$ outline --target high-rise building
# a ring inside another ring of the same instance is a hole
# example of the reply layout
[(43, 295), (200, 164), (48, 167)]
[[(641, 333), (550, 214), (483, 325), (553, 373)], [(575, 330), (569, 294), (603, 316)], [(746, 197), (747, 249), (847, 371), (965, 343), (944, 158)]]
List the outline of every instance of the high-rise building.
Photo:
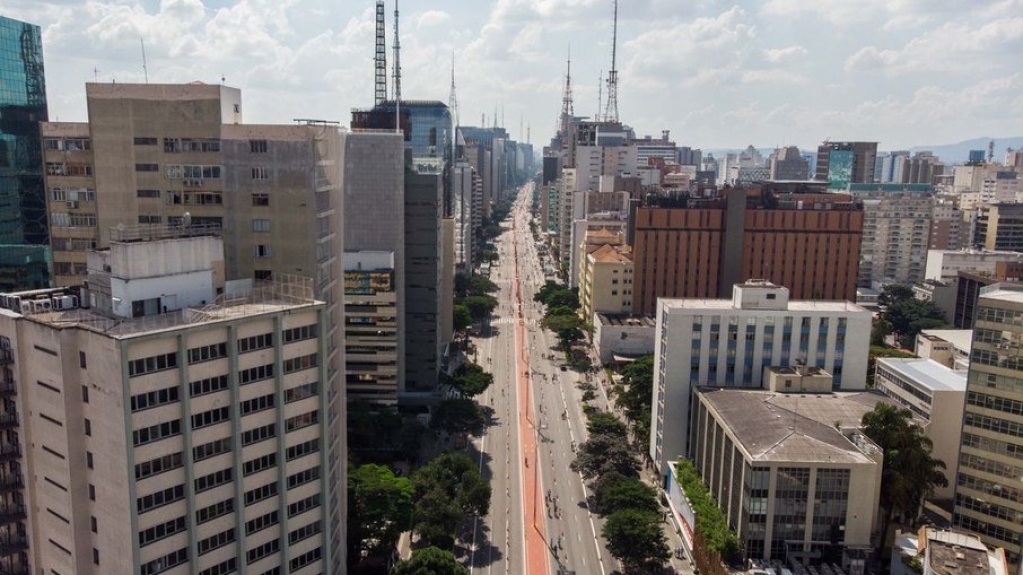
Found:
[(46, 188), (57, 286), (77, 285), (88, 276), (88, 249), (108, 249), (112, 240), (130, 229), (145, 237), (148, 229), (215, 226), (223, 229), (225, 255), (222, 272), (227, 279), (267, 280), (284, 273), (313, 277), (314, 296), (326, 302), (328, 347), (322, 358), (330, 390), (327, 417), (330, 434), (324, 446), (331, 453), (327, 499), (331, 543), (330, 572), (344, 564), (345, 470), (346, 454), (343, 375), (343, 292), (342, 177), (346, 134), (336, 126), (313, 123), (298, 125), (243, 125), (241, 91), (226, 86), (197, 84), (86, 84), (89, 123), (45, 123), (42, 127)]
[(798, 147), (792, 146), (783, 148), (779, 148), (771, 155), (769, 164), (770, 168), (769, 178), (772, 180), (805, 180), (809, 178), (809, 164), (805, 158), (803, 158)]
[(924, 275), (935, 199), (931, 193), (875, 190), (851, 193), (854, 198), (862, 203), (864, 216), (863, 235), (860, 254), (858, 286), (879, 290), (889, 283), (913, 284), (924, 279)]
[(0, 16), (0, 131), (0, 290), (48, 288), (52, 281), (50, 260), (39, 125), (47, 119), (47, 106), (41, 36), (39, 26)]
[(877, 155), (877, 142), (825, 142), (818, 147), (816, 165), (816, 180), (828, 182), (828, 187), (834, 189), (845, 189), (849, 183), (870, 183), (874, 181), (875, 159)]
[(779, 191), (767, 184), (749, 189), (734, 188), (711, 200), (691, 200), (686, 208), (638, 208), (632, 224), (633, 256), (636, 283), (632, 309), (638, 313), (655, 314), (657, 298), (702, 298), (729, 297), (732, 285), (753, 278), (761, 278), (789, 288), (796, 299), (855, 300), (857, 272), (864, 216), (861, 206), (845, 194), (824, 194)]
[(1019, 454), (1023, 452), (1023, 413), (1020, 398), (1023, 393), (1023, 363), (1018, 352), (1023, 342), (1023, 285), (998, 284), (983, 289), (978, 302), (967, 387), (967, 396), (962, 425), (962, 444), (959, 454), (959, 466), (954, 499), (953, 525), (979, 535), (984, 544), (994, 547), (1003, 547), (1015, 573), (1021, 562), (1020, 526), (1023, 522), (1023, 493), (1017, 483), (1023, 472)]
[[(198, 573), (267, 572), (308, 573), (333, 572), (331, 524), (342, 511), (330, 509), (331, 456), (329, 418), (327, 307), (313, 297), (312, 280), (280, 274), (268, 281), (224, 281), (224, 250), (215, 228), (164, 226), (119, 228), (106, 249), (88, 254), (89, 283), (80, 289), (38, 290), (0, 296), (0, 338), (7, 384), (17, 390), (18, 413), (4, 418), (4, 466), (18, 466), (19, 456), (32, 476), (20, 490), (3, 489), (4, 544), (29, 538), (32, 573), (157, 573), (173, 570)], [(19, 532), (8, 521), (13, 513), (28, 525)], [(5, 573), (17, 563), (4, 563)]]
[(658, 398), (652, 408), (649, 454), (662, 475), (667, 463), (688, 454), (691, 390), (700, 385), (721, 387), (764, 388), (765, 368), (804, 366), (824, 369), (833, 376), (828, 382), (828, 390), (860, 390), (866, 387), (869, 339), (858, 334), (870, 333), (871, 312), (853, 303), (790, 300), (788, 289), (760, 280), (734, 285), (732, 299), (663, 299), (658, 300), (653, 397)]
[(980, 207), (977, 210), (977, 219), (973, 231), (973, 246), (989, 250), (1015, 252), (1023, 252), (1023, 203), (997, 203)]

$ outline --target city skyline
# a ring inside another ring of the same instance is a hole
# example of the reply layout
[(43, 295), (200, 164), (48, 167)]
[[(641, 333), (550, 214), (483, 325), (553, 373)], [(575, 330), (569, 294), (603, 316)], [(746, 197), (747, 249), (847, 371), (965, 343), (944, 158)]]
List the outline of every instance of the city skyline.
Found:
[[(868, 2), (852, 6), (836, 0), (809, 3), (777, 0), (762, 3), (703, 1), (691, 6), (668, 0), (644, 0), (619, 6), (618, 55), (620, 118), (640, 135), (658, 135), (667, 128), (678, 143), (706, 148), (787, 145), (809, 148), (825, 138), (879, 141), (881, 149), (950, 143), (980, 136), (1007, 137), (1023, 134), (1023, 119), (1010, 111), (1023, 108), (1023, 74), (1013, 69), (1012, 56), (1023, 48), (1023, 0), (993, 0), (973, 3), (968, 11), (958, 2)], [(335, 5), (325, 0), (295, 0), (284, 3), (256, 0), (95, 0), (82, 4), (58, 0), (12, 0), (3, 15), (42, 25), (51, 120), (85, 121), (84, 83), (98, 81), (172, 83), (195, 81), (226, 84), (246, 91), (245, 123), (286, 123), (299, 116), (345, 121), (351, 108), (373, 103), (373, 0)], [(497, 0), (487, 3), (406, 0), (400, 4), (403, 97), (447, 101), (453, 53), (462, 125), (499, 122), (517, 139), (543, 143), (553, 133), (561, 102), (568, 48), (572, 45), (572, 74), (576, 115), (594, 116), (598, 108), (597, 77), (607, 74), (611, 58), (612, 0)], [(387, 2), (388, 45), (393, 41), (393, 0)], [(143, 70), (141, 41), (145, 42), (147, 69)]]

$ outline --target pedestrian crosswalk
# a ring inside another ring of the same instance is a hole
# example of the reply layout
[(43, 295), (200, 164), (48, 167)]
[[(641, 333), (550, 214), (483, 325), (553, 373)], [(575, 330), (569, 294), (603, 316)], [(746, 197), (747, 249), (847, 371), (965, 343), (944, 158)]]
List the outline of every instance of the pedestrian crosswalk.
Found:
[[(514, 318), (506, 317), (494, 319), (493, 318), (490, 322), (491, 325), (501, 325), (514, 324), (518, 321)], [(537, 325), (537, 319), (529, 319), (525, 320), (527, 325)]]

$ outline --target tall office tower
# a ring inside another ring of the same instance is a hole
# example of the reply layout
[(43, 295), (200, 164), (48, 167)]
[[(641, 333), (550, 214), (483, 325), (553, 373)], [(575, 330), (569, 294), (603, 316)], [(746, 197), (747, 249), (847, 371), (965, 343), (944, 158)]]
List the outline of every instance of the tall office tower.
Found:
[(852, 197), (862, 203), (864, 219), (863, 234), (860, 255), (858, 286), (879, 290), (889, 283), (904, 283), (913, 284), (923, 280), (935, 200), (932, 194), (924, 192), (897, 191), (870, 191), (866, 192), (853, 192)]
[(116, 229), (107, 250), (89, 253), (89, 283), (76, 292), (66, 288), (0, 295), (0, 340), (21, 408), (13, 429), (5, 419), (5, 445), (21, 454), (32, 479), (25, 483), (24, 497), (5, 488), (4, 518), (17, 509), (29, 527), (12, 538), (29, 536), (32, 572), (61, 573), (330, 573), (329, 500), (330, 464), (327, 377), (327, 311), (324, 302), (313, 299), (312, 280), (281, 274), (268, 282), (224, 281), (223, 243), (211, 228), (160, 226)]
[(809, 163), (802, 156), (799, 149), (793, 146), (778, 149), (770, 156), (770, 179), (775, 180), (805, 180), (809, 178)]
[(112, 236), (121, 228), (212, 226), (223, 228), (225, 247), (224, 274), (227, 279), (268, 279), (284, 273), (314, 277), (314, 295), (327, 303), (328, 347), (324, 359), (330, 388), (328, 412), (331, 433), (326, 448), (332, 452), (329, 496), (332, 567), (344, 564), (345, 469), (346, 453), (343, 372), (342, 201), (342, 175), (345, 135), (338, 127), (319, 124), (289, 125), (245, 125), (242, 121), (241, 92), (221, 85), (86, 84), (89, 123), (45, 123), (42, 127), (46, 168), (47, 210), (53, 229), (52, 238), (57, 286), (79, 285), (87, 272), (87, 250), (109, 248)]
[(848, 183), (870, 183), (874, 181), (875, 159), (877, 155), (877, 142), (826, 142), (818, 147), (816, 166), (816, 180), (827, 182), (832, 189), (844, 189)]
[(479, 220), (479, 205), (476, 200), (476, 183), (478, 179), (476, 172), (473, 167), (464, 161), (459, 161), (454, 166), (452, 179), (454, 203), (455, 235), (454, 255), (456, 268), (463, 272), (468, 273), (472, 270), (476, 262), (476, 255), (475, 238), (479, 229), (476, 224)]
[(1020, 526), (1023, 522), (1023, 494), (1018, 484), (1023, 471), (1019, 454), (1023, 451), (1023, 413), (1020, 399), (1023, 392), (1023, 363), (1018, 352), (1023, 341), (1023, 289), (1017, 284), (998, 284), (982, 289), (978, 302), (967, 387), (967, 398), (963, 421), (962, 442), (955, 491), (953, 525), (977, 534), (984, 543), (993, 547), (1003, 547), (1015, 573), (1021, 563)]
[(0, 290), (27, 289), (49, 287), (52, 281), (48, 245), (48, 234), (39, 130), (39, 123), (48, 120), (40, 28), (35, 25), (0, 16), (0, 128)]
[(972, 242), (973, 246), (989, 250), (1023, 252), (1023, 203), (996, 203), (978, 207)]
[(1008, 149), (1005, 156), (1004, 165), (1010, 167), (1023, 167), (1023, 150), (1018, 150)]
[(826, 370), (832, 377), (827, 388), (844, 391), (865, 389), (870, 341), (862, 335), (870, 331), (871, 311), (852, 303), (789, 300), (789, 289), (761, 280), (753, 280), (733, 285), (731, 299), (662, 299), (658, 302), (653, 396), (660, 399), (652, 405), (649, 454), (662, 474), (667, 463), (687, 454), (691, 390), (698, 385), (735, 388), (763, 388), (766, 368), (804, 366)]
[(344, 186), (345, 192), (344, 234), (345, 252), (345, 309), (346, 383), (348, 398), (395, 404), (404, 387), (405, 352), (406, 270), (405, 248), (404, 147), (401, 135), (395, 132), (355, 131), (346, 137)]
[(728, 297), (732, 285), (754, 278), (761, 278), (789, 288), (794, 299), (854, 300), (864, 215), (861, 206), (848, 195), (815, 193), (811, 191), (789, 192), (775, 184), (768, 183), (761, 187), (731, 189), (710, 200), (691, 200), (686, 208), (639, 208), (632, 223), (633, 255), (635, 270), (633, 312), (655, 314), (657, 298), (693, 297), (702, 298)]

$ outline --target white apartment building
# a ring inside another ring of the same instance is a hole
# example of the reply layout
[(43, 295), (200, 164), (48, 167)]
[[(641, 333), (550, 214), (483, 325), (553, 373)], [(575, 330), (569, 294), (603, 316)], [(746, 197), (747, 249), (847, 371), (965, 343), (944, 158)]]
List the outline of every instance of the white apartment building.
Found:
[(8, 351), (22, 419), (17, 431), (26, 476), (24, 505), (33, 574), (171, 574), (282, 573), (309, 574), (330, 572), (327, 425), (327, 311), (324, 303), (313, 299), (312, 280), (278, 275), (271, 282), (223, 282), (224, 258), (221, 239), (207, 235), (173, 237), (181, 231), (166, 227), (164, 237), (149, 242), (127, 230), (118, 230), (107, 251), (91, 253), (87, 287), (0, 295), (0, 345)]
[(914, 352), (918, 357), (930, 359), (954, 370), (968, 370), (972, 343), (973, 330), (947, 330), (935, 329), (933, 330), (922, 330), (916, 340)]
[(947, 282), (952, 282), (956, 280), (960, 271), (989, 275), (994, 274), (997, 262), (1016, 262), (1023, 261), (1023, 253), (977, 249), (949, 250), (933, 250), (927, 250), (927, 258), (925, 270), (925, 279), (932, 279)]
[(864, 212), (863, 236), (860, 258), (858, 286), (879, 290), (889, 283), (915, 283), (923, 279), (926, 255), (930, 242), (930, 230), (935, 199), (931, 194), (918, 192), (904, 192), (870, 191), (872, 192), (853, 192), (854, 197), (863, 202)]
[(935, 498), (950, 499), (953, 493), (962, 431), (960, 423), (965, 403), (967, 378), (967, 371), (955, 371), (931, 359), (919, 358), (879, 358), (876, 365), (875, 388), (902, 407), (911, 411), (915, 417), (923, 421), (924, 432), (933, 443), (932, 455), (946, 463), (945, 475), (949, 485), (935, 490)]
[(650, 454), (660, 472), (664, 472), (666, 463), (687, 454), (691, 389), (698, 386), (762, 388), (764, 369), (771, 366), (788, 367), (802, 364), (825, 369), (833, 375), (834, 390), (860, 390), (866, 386), (871, 312), (853, 303), (832, 301), (789, 301), (789, 289), (761, 280), (752, 280), (733, 286), (733, 299), (658, 299)]

